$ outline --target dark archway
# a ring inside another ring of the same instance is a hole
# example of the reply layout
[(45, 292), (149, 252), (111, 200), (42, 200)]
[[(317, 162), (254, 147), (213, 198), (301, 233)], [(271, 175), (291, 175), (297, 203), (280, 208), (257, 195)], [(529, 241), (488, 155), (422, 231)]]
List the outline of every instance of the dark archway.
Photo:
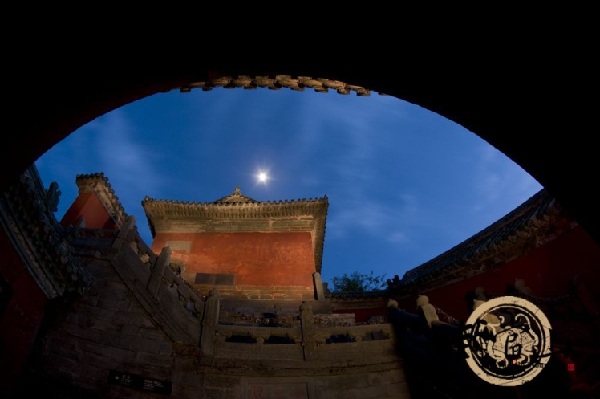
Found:
[[(385, 50), (369, 49), (369, 61), (324, 61), (308, 55), (301, 61), (286, 61), (273, 57), (262, 57), (258, 63), (248, 60), (222, 61), (206, 50), (204, 60), (179, 60), (157, 68), (146, 58), (125, 55), (119, 51), (104, 53), (94, 57), (92, 51), (72, 52), (76, 45), (58, 44), (60, 53), (53, 58), (53, 63), (38, 63), (34, 56), (19, 59), (8, 76), (9, 88), (4, 92), (10, 101), (5, 126), (12, 128), (5, 136), (5, 153), (1, 160), (0, 190), (47, 150), (84, 124), (109, 111), (150, 95), (221, 76), (272, 76), (281, 74), (338, 80), (397, 97), (421, 106), (446, 117), (474, 132), (520, 165), (553, 194), (594, 238), (600, 242), (600, 213), (597, 208), (597, 152), (592, 134), (591, 105), (583, 89), (592, 83), (591, 67), (582, 56), (567, 51), (527, 52), (515, 47), (487, 48), (495, 57), (489, 60), (468, 46), (454, 45), (457, 53), (450, 63), (441, 66), (439, 58), (405, 50), (402, 57), (390, 58)], [(152, 59), (168, 57), (157, 49)], [(39, 43), (40, 48), (30, 48), (31, 55), (48, 43)], [(569, 62), (561, 64), (554, 62), (561, 57)]]

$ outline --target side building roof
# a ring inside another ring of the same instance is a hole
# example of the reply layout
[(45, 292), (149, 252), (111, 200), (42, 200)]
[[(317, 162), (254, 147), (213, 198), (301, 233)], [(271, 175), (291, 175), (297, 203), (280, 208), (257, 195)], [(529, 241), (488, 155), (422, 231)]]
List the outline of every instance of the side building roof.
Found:
[(445, 285), (455, 281), (479, 274), (495, 267), (506, 263), (548, 242), (574, 228), (577, 224), (564, 210), (550, 194), (546, 189), (542, 189), (522, 204), (486, 228), (447, 251), (428, 261), (406, 272), (400, 281), (392, 288), (398, 288), (402, 290), (425, 290)]

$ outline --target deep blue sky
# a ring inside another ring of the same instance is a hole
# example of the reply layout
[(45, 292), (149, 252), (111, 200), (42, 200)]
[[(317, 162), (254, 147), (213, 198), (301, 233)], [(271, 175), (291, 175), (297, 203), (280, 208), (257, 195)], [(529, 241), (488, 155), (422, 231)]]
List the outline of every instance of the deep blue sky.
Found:
[[(239, 186), (243, 194), (260, 201), (301, 199), (328, 196), (330, 202), (327, 221), (322, 271), (324, 282), (341, 273), (357, 271), (392, 277), (422, 264), (471, 236), (503, 216), (541, 189), (541, 185), (510, 159), (473, 133), (441, 116), (399, 99), (374, 93), (367, 97), (308, 91), (255, 89), (251, 90), (218, 88), (208, 92), (201, 91), (161, 93), (130, 104), (96, 119), (78, 130), (43, 155), (36, 163), (46, 187), (53, 181), (58, 182), (62, 193), (56, 217), (60, 219), (77, 195), (76, 175), (103, 172), (128, 214), (134, 215), (142, 237), (150, 246), (151, 236), (141, 202), (146, 195), (157, 199), (196, 202), (211, 202), (231, 193)], [(256, 172), (261, 169), (268, 171), (270, 178), (266, 184), (256, 182)]]

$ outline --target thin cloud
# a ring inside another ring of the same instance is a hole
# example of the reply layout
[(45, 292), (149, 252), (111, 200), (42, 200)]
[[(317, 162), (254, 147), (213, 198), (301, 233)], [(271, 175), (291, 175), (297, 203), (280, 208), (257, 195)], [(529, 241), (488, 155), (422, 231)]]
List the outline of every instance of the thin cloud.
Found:
[(119, 186), (121, 196), (126, 196), (130, 193), (137, 195), (144, 191), (156, 191), (164, 179), (159, 173), (159, 168), (154, 166), (160, 164), (160, 154), (154, 153), (145, 148), (141, 135), (136, 133), (132, 122), (127, 118), (127, 114), (121, 110), (116, 110), (106, 116), (102, 123), (96, 127), (97, 132), (95, 136), (93, 151), (97, 153), (98, 167), (108, 177), (112, 184)]
[(472, 206), (475, 213), (482, 213), (497, 214), (499, 209), (503, 212), (512, 210), (519, 199), (523, 201), (541, 189), (541, 185), (518, 165), (511, 161), (503, 154), (491, 146), (481, 145), (474, 150), (479, 154), (479, 164), (476, 170), (479, 172), (474, 175), (475, 180), (474, 191), (476, 198)]
[(395, 231), (391, 233), (386, 237), (386, 241), (394, 244), (403, 243), (408, 241), (408, 238), (406, 233), (401, 231)]
[(375, 95), (368, 97), (359, 97), (354, 95), (342, 96), (335, 93), (326, 94), (320, 93), (293, 93), (296, 105), (290, 110), (294, 115), (290, 128), (291, 138), (286, 148), (295, 155), (289, 160), (296, 165), (305, 165), (317, 161), (321, 163), (332, 157), (331, 167), (342, 170), (349, 170), (358, 163), (375, 162), (379, 148), (387, 145), (390, 138), (387, 125), (382, 129), (382, 121), (389, 121), (391, 117), (400, 120), (407, 116), (406, 104), (398, 99), (392, 101), (388, 98)]
[(401, 196), (404, 200), (400, 200), (389, 203), (374, 201), (367, 196), (361, 198), (341, 200), (339, 204), (331, 205), (332, 210), (328, 216), (327, 227), (327, 239), (344, 239), (358, 231), (365, 233), (379, 240), (396, 243), (408, 241), (409, 235), (405, 232), (410, 230), (411, 224), (417, 211), (414, 196), (406, 194)]

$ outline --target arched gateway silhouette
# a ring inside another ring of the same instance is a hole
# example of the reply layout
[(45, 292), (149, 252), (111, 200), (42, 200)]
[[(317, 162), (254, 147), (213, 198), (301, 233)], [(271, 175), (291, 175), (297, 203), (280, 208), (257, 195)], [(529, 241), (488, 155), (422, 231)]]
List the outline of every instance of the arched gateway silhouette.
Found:
[[(486, 45), (485, 50), (495, 61), (485, 62), (480, 44), (454, 44), (452, 62), (440, 65), (439, 54), (432, 50), (424, 57), (423, 52), (403, 48), (401, 56), (389, 57), (390, 48), (354, 45), (355, 54), (369, 54), (368, 60), (339, 59), (325, 63), (316, 56), (305, 54), (303, 61), (287, 61), (274, 55), (255, 62), (248, 59), (225, 61), (215, 53), (203, 48), (201, 60), (181, 57), (165, 67), (153, 65), (148, 59), (126, 54), (127, 44), (114, 46), (112, 52), (101, 54), (102, 63), (98, 62), (97, 49), (90, 41), (84, 45), (61, 41), (46, 31), (40, 41), (27, 47), (28, 56), (6, 53), (12, 67), (5, 74), (8, 85), (4, 92), (8, 103), (4, 124), (11, 129), (5, 136), (4, 156), (0, 162), (0, 191), (10, 186), (41, 155), (65, 137), (100, 115), (155, 93), (192, 87), (199, 82), (227, 82), (226, 87), (235, 86), (235, 79), (285, 76), (332, 80), (390, 95), (428, 109), (452, 120), (478, 135), (517, 163), (549, 191), (596, 241), (600, 243), (600, 213), (597, 209), (597, 152), (591, 129), (591, 101), (585, 93), (594, 80), (592, 65), (585, 54), (578, 55), (555, 46), (546, 52), (530, 50), (522, 36), (518, 42), (498, 46)], [(53, 52), (52, 62), (40, 62), (36, 55), (46, 53), (50, 47)], [(171, 59), (157, 47), (150, 60)]]
[[(321, 64), (308, 58), (302, 64), (274, 59), (261, 59), (260, 64), (245, 60), (233, 62), (217, 61), (208, 56), (205, 61), (175, 62), (169, 69), (153, 68), (145, 60), (128, 57), (120, 58), (117, 66), (101, 68), (82, 55), (63, 55), (51, 66), (34, 69), (33, 60), (22, 59), (22, 68), (13, 72), (7, 95), (11, 99), (4, 124), (18, 130), (11, 134), (6, 156), (2, 157), (0, 187), (3, 188), (53, 145), (99, 115), (155, 93), (190, 87), (195, 83), (227, 78), (287, 75), (294, 77), (324, 78), (362, 87), (399, 98), (426, 108), (460, 124), (481, 137), (513, 160), (545, 187), (572, 213), (574, 218), (596, 239), (600, 239), (600, 213), (596, 209), (594, 176), (598, 168), (589, 130), (589, 103), (578, 91), (589, 78), (582, 60), (571, 57), (570, 67), (558, 67), (547, 62), (551, 54), (524, 56), (516, 50), (496, 53), (507, 61), (519, 62), (520, 67), (499, 69), (496, 65), (474, 63), (475, 57), (464, 56), (455, 62), (452, 69), (442, 69), (430, 74), (428, 58), (405, 56), (406, 61), (380, 63), (348, 64), (344, 62)], [(25, 87), (29, 81), (43, 82), (43, 88), (31, 91)], [(536, 67), (545, 70), (546, 74), (535, 74)], [(577, 73), (570, 73), (579, 66)]]

